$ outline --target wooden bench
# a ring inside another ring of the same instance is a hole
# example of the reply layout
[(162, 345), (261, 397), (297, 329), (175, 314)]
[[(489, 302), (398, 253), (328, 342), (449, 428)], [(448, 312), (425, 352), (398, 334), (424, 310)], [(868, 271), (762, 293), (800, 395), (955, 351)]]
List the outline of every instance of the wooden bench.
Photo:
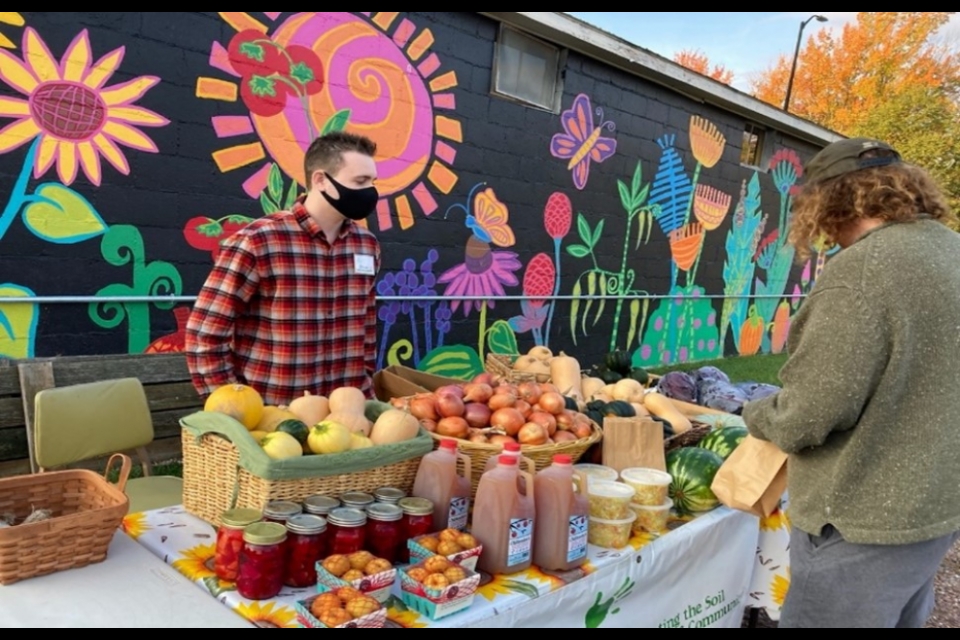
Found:
[[(202, 403), (191, 382), (184, 354), (158, 354), (153, 355), (126, 355), (63, 357), (0, 362), (0, 477), (30, 473), (36, 468), (31, 459), (32, 431), (26, 427), (32, 423), (33, 400), (37, 392), (46, 388), (67, 386), (118, 378), (137, 377), (144, 386), (153, 418), (156, 439), (146, 450), (150, 460), (156, 462), (181, 458), (179, 418), (202, 409)], [(106, 459), (84, 462), (76, 466), (102, 470)]]

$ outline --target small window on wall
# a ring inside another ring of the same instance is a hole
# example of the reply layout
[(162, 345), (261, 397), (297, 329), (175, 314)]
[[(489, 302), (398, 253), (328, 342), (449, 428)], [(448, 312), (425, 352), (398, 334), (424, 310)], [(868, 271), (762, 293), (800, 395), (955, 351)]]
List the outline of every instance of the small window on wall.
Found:
[(492, 92), (497, 95), (535, 107), (557, 113), (559, 109), (562, 90), (560, 79), (561, 62), (564, 56), (560, 49), (540, 40), (514, 30), (501, 24), (499, 36), (495, 51)]
[(765, 165), (768, 159), (766, 130), (762, 127), (751, 123), (747, 123), (744, 130), (740, 164), (766, 171)]

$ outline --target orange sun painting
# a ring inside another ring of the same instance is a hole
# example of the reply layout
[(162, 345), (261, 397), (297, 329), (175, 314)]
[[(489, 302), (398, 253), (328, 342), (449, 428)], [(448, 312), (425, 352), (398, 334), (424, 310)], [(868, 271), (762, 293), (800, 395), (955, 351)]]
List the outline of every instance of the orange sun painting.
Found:
[(399, 12), (296, 12), (278, 24), (282, 12), (234, 12), (218, 12), (236, 33), (228, 43), (214, 42), (210, 57), (210, 66), (228, 77), (199, 77), (195, 94), (200, 98), (233, 103), (242, 102), (248, 114), (218, 115), (211, 120), (217, 137), (238, 141), (213, 153), (213, 159), (222, 173), (243, 170), (249, 174), (243, 188), (251, 198), (258, 198), (267, 186), (273, 163), (302, 186), (304, 153), (314, 138), (327, 132), (342, 130), (371, 137), (377, 144), (378, 186), (381, 196), (375, 218), (380, 231), (412, 228), (418, 212), (430, 217), (439, 207), (435, 194), (449, 194), (459, 181), (454, 169), (458, 144), (463, 142), (461, 122), (455, 117), (457, 72), (443, 70), (440, 58), (430, 50), (435, 38), (429, 29), (421, 29)]

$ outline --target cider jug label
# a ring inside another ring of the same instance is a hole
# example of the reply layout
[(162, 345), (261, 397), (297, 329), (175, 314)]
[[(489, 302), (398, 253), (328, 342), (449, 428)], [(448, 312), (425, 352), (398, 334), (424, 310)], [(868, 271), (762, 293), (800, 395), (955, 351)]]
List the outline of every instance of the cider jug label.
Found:
[(586, 557), (588, 544), (588, 520), (586, 516), (574, 516), (570, 518), (569, 530), (567, 562), (574, 562)]
[(510, 538), (508, 548), (508, 559), (507, 563), (510, 567), (525, 563), (531, 559), (533, 529), (534, 523), (532, 519), (512, 519), (510, 525)]
[(468, 524), (469, 502), (469, 498), (455, 498), (451, 500), (448, 518), (448, 529), (464, 530)]

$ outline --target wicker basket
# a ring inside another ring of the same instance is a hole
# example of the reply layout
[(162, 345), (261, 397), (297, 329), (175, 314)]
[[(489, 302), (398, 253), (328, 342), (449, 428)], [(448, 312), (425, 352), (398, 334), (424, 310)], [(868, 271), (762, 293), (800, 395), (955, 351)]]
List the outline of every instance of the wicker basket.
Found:
[[(590, 422), (594, 431), (589, 438), (573, 442), (549, 445), (533, 446), (522, 446), (521, 450), (522, 456), (529, 459), (534, 463), (536, 473), (552, 465), (554, 456), (559, 455), (569, 455), (575, 464), (582, 457), (587, 450), (602, 440), (602, 429), (595, 423)], [(475, 498), (481, 476), (488, 460), (502, 453), (502, 447), (498, 445), (473, 443), (468, 441), (457, 440), (459, 451), (471, 458), (471, 476), (472, 492), (471, 499)], [(435, 434), (431, 434), (436, 442), (437, 449), (444, 438)], [(462, 465), (458, 465), (458, 470), (462, 472)]]
[(184, 509), (218, 528), (222, 512), (235, 508), (249, 508), (262, 509), (268, 501), (279, 500), (299, 502), (313, 495), (339, 496), (345, 493), (356, 491), (371, 493), (383, 487), (397, 488), (408, 492), (412, 490), (421, 459), (417, 457), (395, 464), (374, 468), (364, 472), (344, 475), (274, 481), (257, 477), (239, 465), (239, 449), (226, 438), (213, 434), (205, 434), (199, 439), (184, 428), (182, 434), (184, 493)]
[(132, 460), (126, 455), (118, 454), (109, 459), (107, 471), (119, 457), (122, 462), (119, 481), (116, 487), (96, 473), (86, 470), (70, 470), (19, 476), (0, 480), (0, 514), (12, 514), (20, 523), (35, 510), (50, 510), (54, 517), (49, 520), (0, 529), (0, 585), (10, 585), (23, 580), (98, 563), (106, 559), (109, 547), (129, 508), (129, 499), (123, 492), (132, 467)]
[(714, 429), (711, 425), (697, 422), (692, 422), (692, 429), (686, 432), (665, 439), (664, 444), (665, 451), (668, 453), (675, 449), (686, 447), (694, 447)]
[(491, 353), (486, 356), (485, 367), (486, 372), (511, 384), (520, 384), (526, 382), (549, 383), (551, 378), (547, 375), (534, 374), (515, 370), (512, 365), (517, 356), (501, 355)]

